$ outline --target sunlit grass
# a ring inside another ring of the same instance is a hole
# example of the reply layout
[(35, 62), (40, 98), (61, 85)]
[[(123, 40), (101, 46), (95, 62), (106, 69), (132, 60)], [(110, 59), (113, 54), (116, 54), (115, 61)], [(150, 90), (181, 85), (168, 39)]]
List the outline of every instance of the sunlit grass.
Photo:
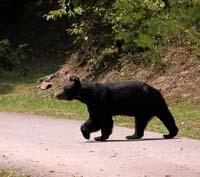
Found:
[[(88, 118), (88, 114), (86, 106), (77, 101), (67, 102), (69, 101), (60, 101), (56, 99), (54, 95), (54, 91), (42, 93), (38, 92), (38, 89), (36, 89), (37, 84), (33, 82), (23, 82), (16, 80), (16, 82), (11, 82), (10, 79), (6, 80), (4, 79), (0, 84), (0, 111), (29, 113), (32, 114), (45, 115), (57, 118), (61, 118), (79, 120), (85, 120)], [(171, 105), (170, 109), (175, 118), (177, 125), (179, 129), (179, 136), (184, 137), (188, 137), (198, 139), (200, 139), (200, 105), (192, 102), (188, 104), (178, 103), (180, 104)], [(167, 131), (163, 124), (157, 119), (152, 119), (148, 125), (146, 130), (164, 133), (167, 133)], [(127, 127), (134, 127), (134, 119), (129, 117), (122, 116), (118, 116), (114, 118), (115, 125)]]
[[(176, 121), (176, 123), (179, 129), (179, 133), (178, 136), (184, 137), (188, 137), (196, 139), (200, 139), (200, 112), (199, 105), (191, 105), (193, 104), (187, 105), (184, 104), (180, 105), (174, 105), (170, 107), (170, 109)], [(167, 129), (165, 127), (161, 121), (157, 118), (155, 116), (149, 123), (146, 130), (158, 132), (163, 133), (168, 133)], [(124, 126), (127, 127), (131, 128), (134, 127), (134, 119), (132, 119), (129, 117), (121, 116), (119, 116), (115, 118), (115, 121), (116, 125)]]
[(32, 177), (30, 175), (20, 174), (20, 175), (9, 172), (11, 171), (5, 170), (1, 170), (0, 173), (0, 177)]
[[(34, 114), (51, 116), (52, 117), (69, 119), (82, 120), (87, 120), (88, 114), (86, 106), (77, 101), (67, 102), (69, 101), (60, 101), (56, 99), (53, 95), (44, 95), (40, 94), (35, 91), (35, 85), (33, 84), (31, 85), (19, 85), (15, 90), (10, 93), (4, 94), (0, 94), (0, 111), (16, 112), (20, 112)], [(200, 139), (200, 112), (199, 105), (187, 105), (181, 104), (183, 105), (172, 105), (170, 108), (176, 120), (177, 125), (179, 128), (179, 136), (185, 137), (189, 137), (197, 139)], [(163, 133), (167, 133), (167, 131), (163, 124), (159, 120), (155, 118), (148, 124), (147, 130), (159, 132)], [(114, 118), (116, 126), (117, 125), (132, 128), (134, 125), (134, 118), (122, 116), (118, 116)]]
[(32, 87), (24, 87), (24, 89), (23, 90), (20, 85), (20, 88), (22, 89), (16, 88), (15, 91), (7, 94), (0, 95), (0, 111), (17, 112), (29, 113), (34, 114), (45, 115), (62, 118), (75, 119), (86, 119), (87, 114), (86, 107), (82, 104), (75, 102), (77, 101), (70, 102), (64, 101), (60, 101), (54, 98), (53, 94), (49, 96), (40, 94), (33, 90), (32, 91)]

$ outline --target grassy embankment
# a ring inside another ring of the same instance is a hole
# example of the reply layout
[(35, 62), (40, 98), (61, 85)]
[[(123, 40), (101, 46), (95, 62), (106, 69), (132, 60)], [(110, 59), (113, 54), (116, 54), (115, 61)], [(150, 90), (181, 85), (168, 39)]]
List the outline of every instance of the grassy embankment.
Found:
[[(52, 70), (45, 70), (40, 68), (38, 71), (43, 71), (43, 73), (37, 72), (37, 68), (32, 68), (33, 72), (24, 78), (23, 78), (16, 72), (10, 73), (8, 74), (0, 80), (0, 111), (17, 112), (29, 113), (34, 114), (45, 115), (60, 118), (80, 120), (85, 120), (88, 116), (86, 106), (76, 101), (71, 102), (59, 101), (55, 99), (53, 92), (46, 94), (37, 93), (39, 92), (36, 88), (37, 85), (35, 84), (38, 78), (52, 72)], [(180, 130), (179, 136), (200, 139), (200, 114), (199, 105), (189, 102), (191, 103), (170, 104), (170, 108), (176, 120), (177, 124)], [(147, 130), (159, 132), (167, 132), (167, 131), (161, 122), (157, 119), (153, 119), (149, 125), (148, 124)], [(116, 117), (114, 122), (118, 125), (128, 127), (133, 127), (133, 120), (129, 118), (125, 117)]]
[[(44, 93), (40, 94), (36, 88), (36, 80), (40, 77), (52, 72), (52, 70), (44, 70), (44, 68), (40, 68), (38, 73), (36, 68), (33, 68), (29, 75), (24, 78), (21, 77), (18, 72), (8, 73), (1, 80), (0, 85), (0, 111), (17, 112), (29, 113), (34, 114), (45, 115), (60, 118), (81, 120), (85, 120), (88, 116), (86, 106), (76, 101), (69, 102), (61, 101), (56, 100), (54, 96), (54, 92), (44, 94)], [(200, 139), (200, 131), (199, 133), (200, 125), (200, 117), (199, 104), (190, 103), (170, 104), (170, 108), (175, 118), (179, 128), (180, 129), (179, 136)], [(154, 118), (147, 128), (149, 130), (163, 133), (167, 131), (161, 122)], [(133, 120), (123, 116), (121, 116), (114, 119), (117, 126), (118, 125), (128, 127), (133, 127)], [(43, 73), (40, 72), (43, 71)]]

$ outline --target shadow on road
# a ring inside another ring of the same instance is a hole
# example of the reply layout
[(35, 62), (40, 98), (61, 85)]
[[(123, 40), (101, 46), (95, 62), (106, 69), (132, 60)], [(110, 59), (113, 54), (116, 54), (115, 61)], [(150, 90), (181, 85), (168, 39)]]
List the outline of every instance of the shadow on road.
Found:
[[(166, 140), (164, 141), (168, 140), (172, 140), (173, 139), (158, 138), (142, 138), (144, 139), (140, 139), (126, 140), (127, 139), (119, 140), (113, 140), (99, 141), (92, 140), (84, 142), (82, 143), (105, 143), (120, 142), (131, 142), (146, 141), (161, 141)], [(175, 139), (180, 139), (178, 138), (172, 138)]]

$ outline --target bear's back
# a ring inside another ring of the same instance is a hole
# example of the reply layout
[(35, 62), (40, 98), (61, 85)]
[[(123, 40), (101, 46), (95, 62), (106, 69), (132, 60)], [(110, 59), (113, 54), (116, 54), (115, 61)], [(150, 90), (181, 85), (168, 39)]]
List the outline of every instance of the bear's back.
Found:
[(105, 84), (104, 86), (108, 88), (109, 95), (108, 104), (107, 104), (112, 113), (117, 115), (121, 114), (122, 115), (133, 115), (137, 112), (153, 110), (159, 103), (160, 105), (161, 97), (162, 97), (158, 90), (155, 89), (147, 84), (143, 82), (133, 81), (128, 81), (126, 82)]

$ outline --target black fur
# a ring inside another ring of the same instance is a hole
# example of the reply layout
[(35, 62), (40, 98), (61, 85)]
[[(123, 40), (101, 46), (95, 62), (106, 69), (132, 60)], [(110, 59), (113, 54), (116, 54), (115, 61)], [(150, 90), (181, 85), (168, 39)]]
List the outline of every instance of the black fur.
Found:
[(131, 82), (133, 81), (118, 83), (108, 83), (104, 84), (94, 83), (81, 83), (78, 77), (70, 77), (70, 83), (63, 88), (64, 90), (61, 94), (57, 95), (57, 99), (71, 100), (76, 99), (86, 104), (88, 109), (89, 115), (89, 119), (81, 126), (81, 130), (83, 135), (86, 139), (90, 139), (90, 133), (101, 130), (101, 136), (94, 139), (100, 141), (104, 141), (109, 138), (110, 134), (112, 133), (113, 123), (112, 116), (116, 115), (120, 115), (135, 116), (135, 134), (125, 137), (128, 139), (134, 139), (141, 138), (144, 134), (144, 130), (147, 126), (148, 122), (153, 116), (157, 116), (161, 120), (168, 130), (169, 134), (163, 136), (166, 138), (172, 138), (176, 136), (178, 132), (178, 129), (176, 125), (173, 117), (169, 110), (167, 105), (163, 97), (159, 91), (143, 82)]

